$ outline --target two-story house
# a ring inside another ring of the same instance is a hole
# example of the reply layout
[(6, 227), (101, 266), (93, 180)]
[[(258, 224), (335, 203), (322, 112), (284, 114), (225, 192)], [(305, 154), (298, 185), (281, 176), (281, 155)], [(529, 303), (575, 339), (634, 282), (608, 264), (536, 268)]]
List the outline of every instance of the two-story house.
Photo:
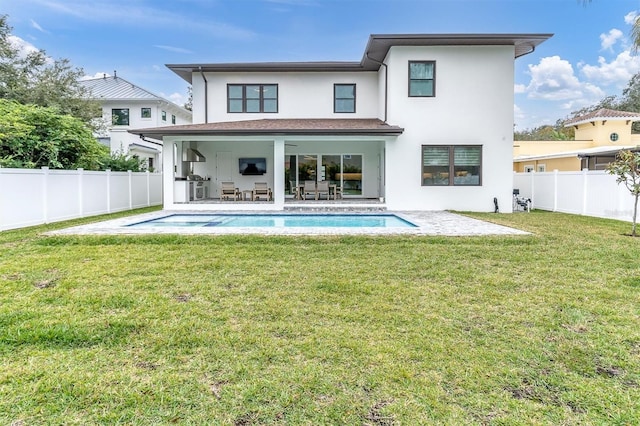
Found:
[(125, 154), (136, 155), (141, 159), (146, 161), (150, 170), (162, 170), (162, 144), (161, 140), (150, 138), (142, 138), (127, 131), (132, 129), (144, 127), (161, 127), (188, 124), (192, 123), (192, 112), (175, 104), (114, 74), (114, 76), (105, 76), (101, 78), (88, 79), (79, 81), (80, 85), (86, 89), (90, 98), (98, 101), (102, 108), (102, 119), (106, 126), (102, 134), (96, 135), (99, 141), (110, 148), (111, 152), (121, 152)]
[[(164, 206), (168, 209), (284, 209), (294, 195), (293, 188), (308, 180), (327, 180), (341, 190), (346, 200), (379, 199), (390, 210), (443, 210), (493, 211), (495, 197), (502, 211), (510, 211), (512, 194), (512, 159), (514, 108), (514, 59), (530, 53), (551, 34), (392, 34), (371, 35), (361, 60), (357, 62), (299, 62), (176, 64), (167, 66), (193, 86), (194, 124), (133, 130), (135, 134), (162, 139), (164, 144)], [(220, 182), (232, 181), (241, 191), (251, 189), (257, 181), (268, 182), (274, 198), (267, 203), (223, 203), (220, 199)], [(194, 204), (184, 203), (173, 182), (191, 174), (211, 178), (210, 199)], [(187, 153), (195, 150), (202, 161), (185, 162)], [(258, 173), (243, 173), (247, 163), (259, 164)]]

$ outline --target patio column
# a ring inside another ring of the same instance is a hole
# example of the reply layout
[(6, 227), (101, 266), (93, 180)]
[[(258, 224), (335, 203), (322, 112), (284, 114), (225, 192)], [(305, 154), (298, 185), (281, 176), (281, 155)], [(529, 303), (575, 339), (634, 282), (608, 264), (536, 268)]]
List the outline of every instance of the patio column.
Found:
[(274, 154), (273, 152), (274, 164), (273, 187), (274, 207), (281, 210), (284, 210), (285, 192), (284, 172), (285, 168), (284, 162), (285, 158), (285, 144), (284, 137), (276, 137), (274, 140)]

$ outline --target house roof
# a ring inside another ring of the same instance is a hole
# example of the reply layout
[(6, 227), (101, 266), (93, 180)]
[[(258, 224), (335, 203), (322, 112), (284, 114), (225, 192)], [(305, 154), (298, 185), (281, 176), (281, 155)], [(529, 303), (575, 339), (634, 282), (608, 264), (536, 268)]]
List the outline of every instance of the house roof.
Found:
[(360, 62), (269, 62), (249, 63), (167, 64), (166, 66), (188, 82), (192, 84), (192, 73), (197, 72), (311, 72), (377, 71), (392, 46), (426, 46), (511, 45), (515, 47), (514, 58), (525, 55), (534, 51), (537, 46), (554, 34), (371, 34)]
[(522, 162), (545, 159), (575, 157), (586, 157), (600, 155), (611, 155), (623, 150), (640, 151), (640, 146), (619, 146), (615, 147), (607, 146), (601, 146), (597, 147), (584, 149), (567, 151), (549, 154), (529, 155), (523, 155), (514, 158), (513, 162)]
[(191, 135), (318, 135), (398, 135), (403, 133), (404, 129), (394, 125), (390, 125), (378, 119), (263, 119), (228, 122), (223, 122), (182, 125), (130, 130), (129, 132), (147, 137), (160, 138), (164, 136)]
[(134, 84), (118, 76), (105, 76), (104, 77), (84, 80), (80, 80), (79, 84), (89, 92), (89, 96), (93, 99), (102, 100), (134, 101), (143, 100), (152, 100), (164, 102), (172, 106), (190, 116), (192, 113), (178, 105), (164, 98)]
[(565, 122), (564, 126), (567, 127), (588, 123), (598, 120), (614, 120), (623, 121), (627, 120), (634, 121), (640, 121), (640, 113), (624, 111), (620, 111), (602, 108), (602, 109), (597, 110), (578, 117), (576, 117)]

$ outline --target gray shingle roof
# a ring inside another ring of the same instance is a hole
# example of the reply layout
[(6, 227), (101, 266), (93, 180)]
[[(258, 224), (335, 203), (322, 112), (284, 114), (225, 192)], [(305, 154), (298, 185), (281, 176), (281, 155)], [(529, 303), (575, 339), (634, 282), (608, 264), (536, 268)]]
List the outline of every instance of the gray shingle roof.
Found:
[(258, 134), (269, 135), (279, 134), (302, 135), (399, 135), (405, 130), (395, 125), (390, 125), (378, 119), (262, 119), (260, 120), (251, 120), (194, 124), (132, 130), (129, 132), (157, 138), (166, 135), (254, 135)]

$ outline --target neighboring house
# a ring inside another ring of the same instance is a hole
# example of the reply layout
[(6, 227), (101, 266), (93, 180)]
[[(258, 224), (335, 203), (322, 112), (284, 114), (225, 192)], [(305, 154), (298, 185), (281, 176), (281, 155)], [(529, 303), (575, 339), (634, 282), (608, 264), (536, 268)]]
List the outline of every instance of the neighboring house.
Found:
[[(147, 137), (162, 138), (164, 145), (164, 204), (167, 209), (214, 209), (247, 208), (281, 210), (294, 193), (292, 189), (308, 180), (326, 180), (342, 189), (343, 197), (355, 203), (363, 199), (382, 199), (386, 208), (397, 210), (443, 210), (493, 211), (496, 197), (502, 211), (510, 211), (512, 202), (512, 170), (514, 75), (514, 60), (531, 52), (552, 34), (395, 34), (370, 36), (362, 60), (357, 62), (291, 62), (196, 64), (167, 65), (170, 69), (192, 85), (194, 125), (138, 129), (131, 132)], [(219, 200), (221, 184), (231, 180), (240, 191), (253, 189), (255, 182), (267, 182), (273, 193), (273, 201), (266, 203), (223, 203)], [(181, 183), (189, 174), (211, 177), (209, 196), (206, 200), (190, 204)], [(240, 173), (248, 158), (262, 167), (258, 174)], [(195, 155), (200, 161), (184, 162), (188, 155)]]
[(566, 121), (565, 127), (571, 126), (575, 128), (575, 137), (573, 141), (514, 141), (514, 149), (513, 170), (517, 172), (542, 172), (556, 170), (560, 171), (603, 170), (610, 162), (614, 161), (617, 153), (621, 150), (640, 150), (640, 135), (631, 132), (633, 122), (640, 121), (640, 113), (629, 112), (606, 109), (600, 109), (596, 111)]
[(91, 98), (101, 102), (103, 118), (107, 126), (106, 133), (97, 136), (99, 141), (110, 148), (111, 152), (122, 152), (126, 154), (137, 155), (140, 159), (145, 160), (151, 170), (161, 170), (162, 154), (162, 144), (160, 140), (149, 138), (142, 138), (128, 132), (128, 130), (143, 127), (154, 127), (189, 124), (193, 121), (191, 112), (116, 75), (79, 81), (80, 85), (88, 91)]

